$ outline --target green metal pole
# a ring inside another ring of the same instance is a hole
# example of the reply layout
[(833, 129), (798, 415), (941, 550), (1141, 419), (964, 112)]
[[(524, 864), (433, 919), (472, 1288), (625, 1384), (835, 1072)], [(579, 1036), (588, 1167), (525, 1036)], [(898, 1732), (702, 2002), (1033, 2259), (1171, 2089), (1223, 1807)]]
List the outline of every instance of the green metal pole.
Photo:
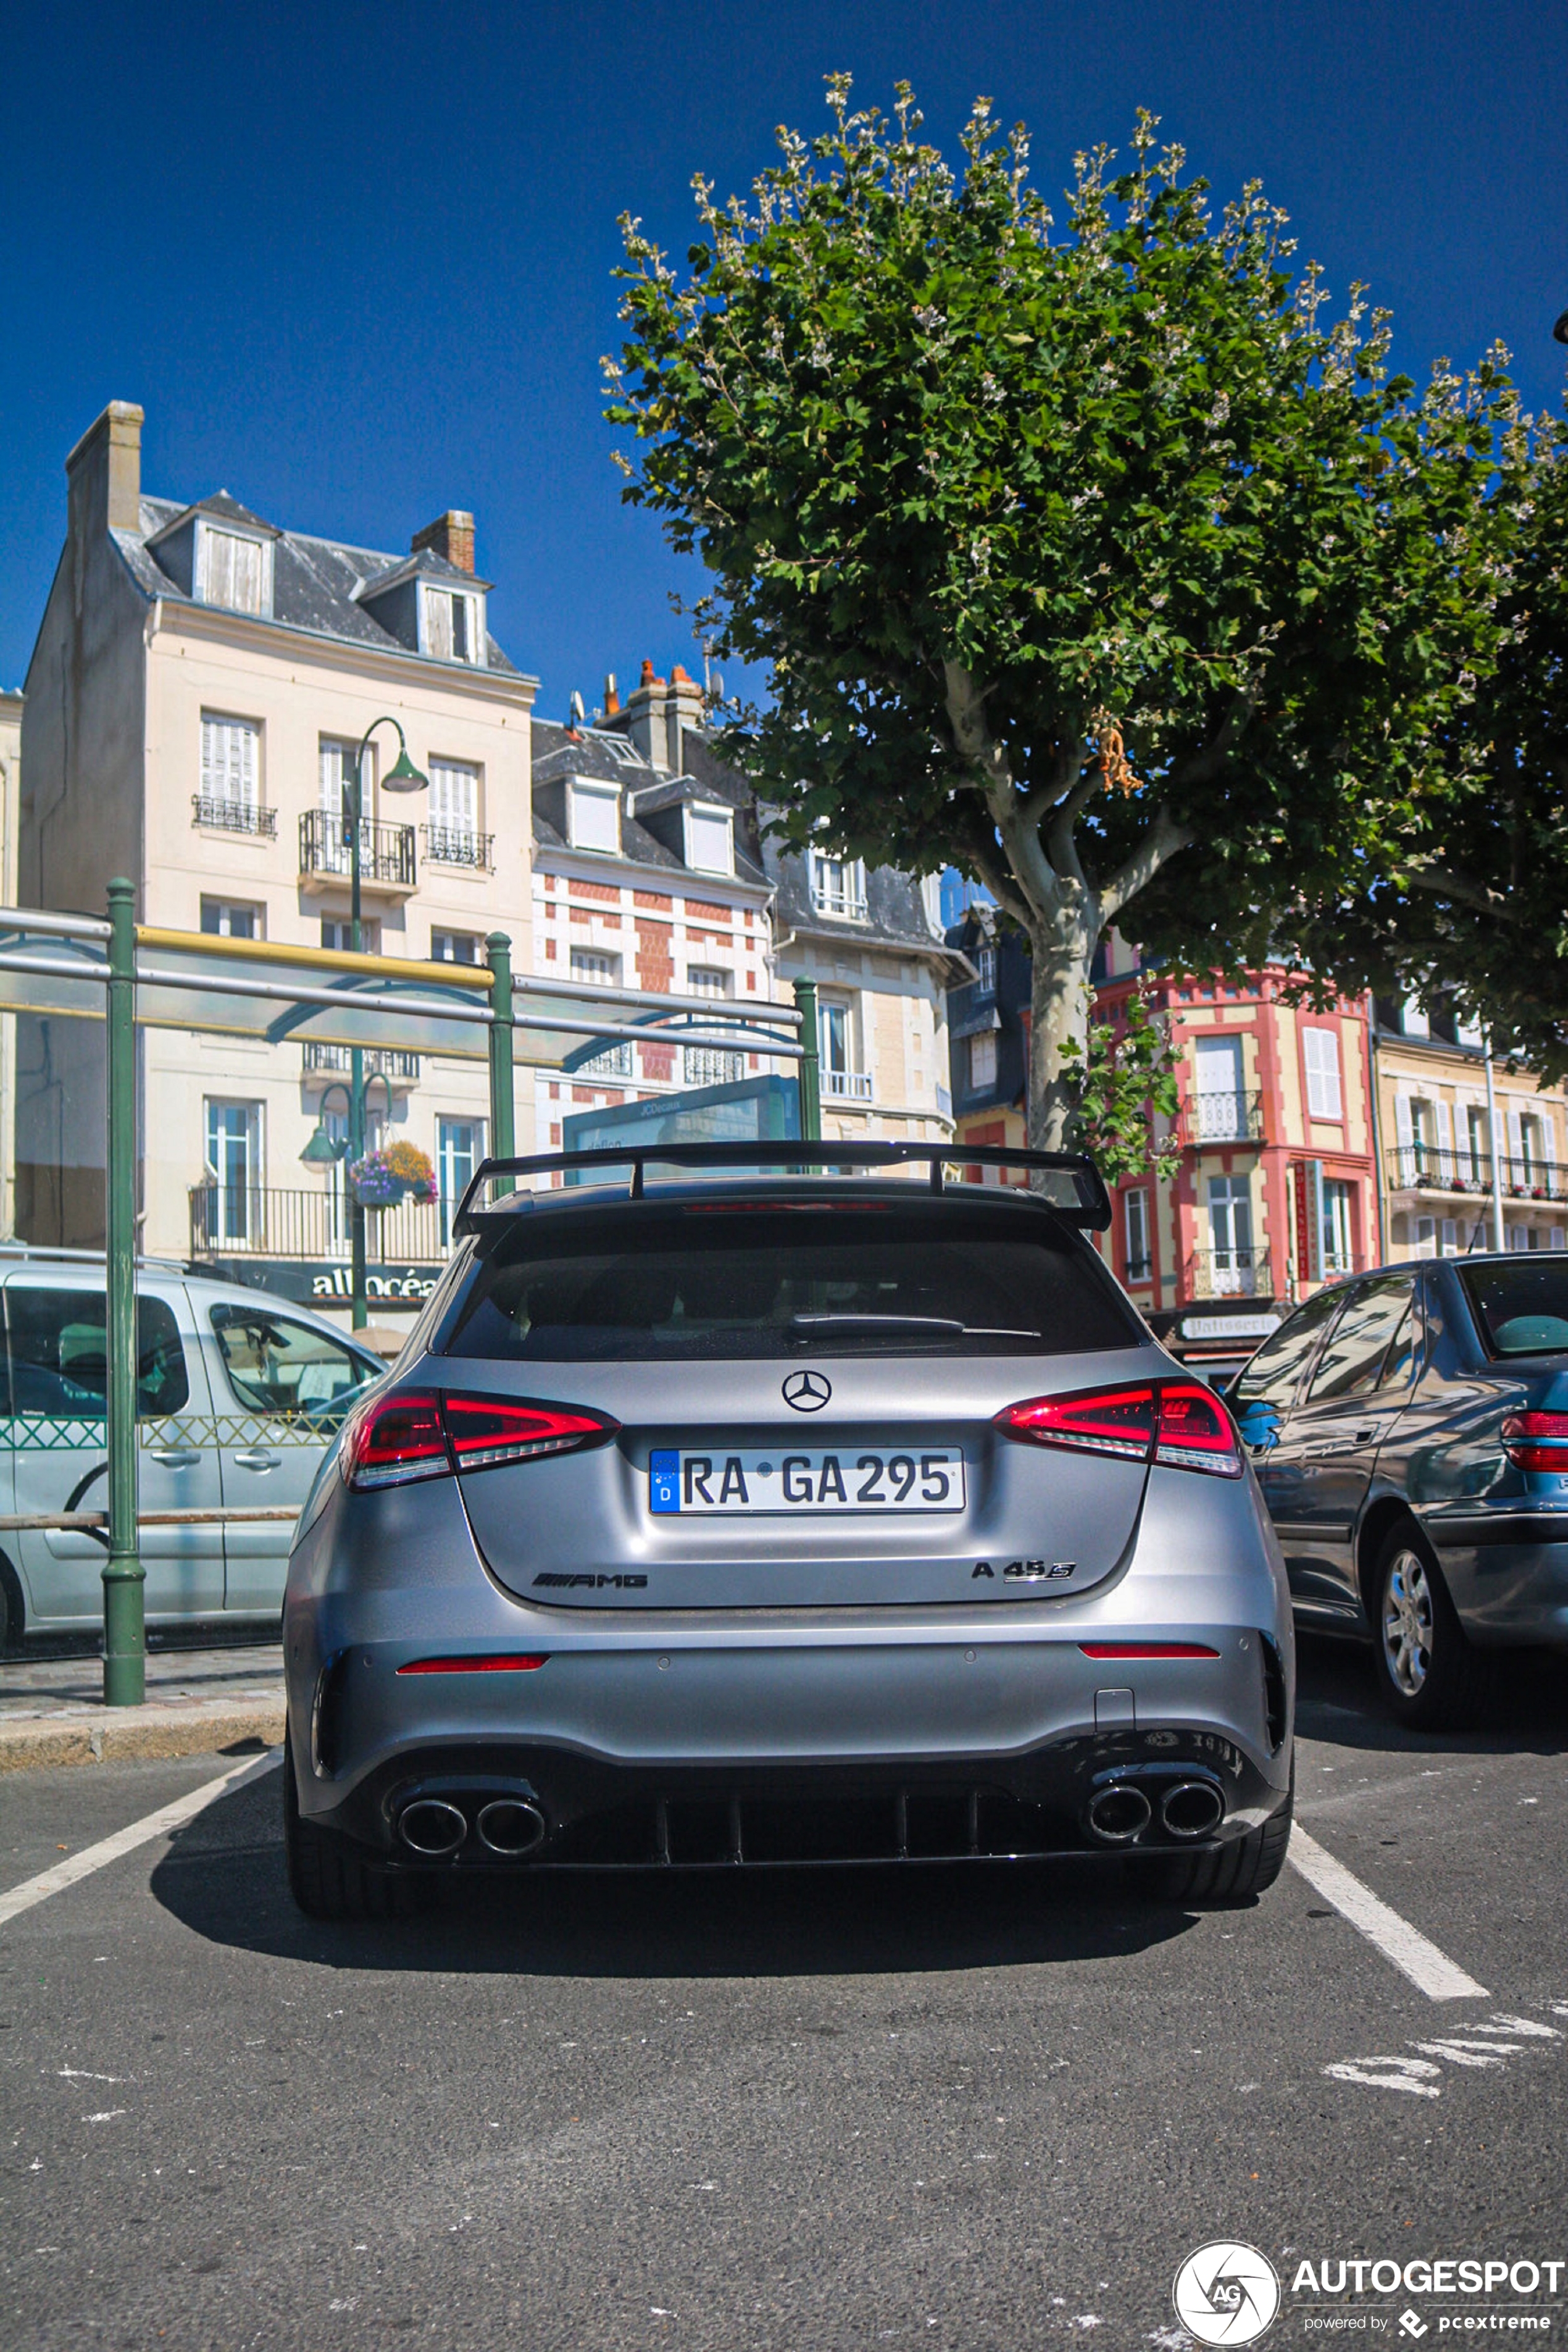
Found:
[[(363, 740), (356, 755), (351, 790), (345, 778), (344, 802), (351, 855), (351, 947), (356, 954), (362, 951), (362, 779), (363, 747)], [(365, 1208), (350, 1188), (352, 1328), (359, 1331), (367, 1328)], [(364, 1067), (362, 1049), (351, 1048), (349, 1162), (351, 1167), (363, 1156), (365, 1145)]]
[(136, 1109), (134, 1003), (135, 971), (134, 885), (117, 877), (107, 887), (110, 930), (107, 1009), (107, 1149), (106, 1195), (107, 1283), (107, 1414), (109, 1553), (101, 1572), (104, 1590), (104, 1699), (109, 1706), (140, 1706), (145, 1694), (144, 1575), (138, 1550), (135, 1244)]
[[(491, 997), (492, 1024), (489, 1032), (491, 1157), (503, 1158), (515, 1154), (515, 1120), (512, 1015), (513, 1006), (510, 937), (498, 930), (487, 936), (487, 955), (492, 976)], [(497, 1189), (510, 1192), (510, 1181), (506, 1180)]]
[(802, 1140), (820, 1140), (822, 1133), (816, 994), (816, 984), (813, 981), (798, 979), (793, 984), (796, 1003), (802, 1016), (800, 1037), (804, 1056), (799, 1066), (800, 1125)]

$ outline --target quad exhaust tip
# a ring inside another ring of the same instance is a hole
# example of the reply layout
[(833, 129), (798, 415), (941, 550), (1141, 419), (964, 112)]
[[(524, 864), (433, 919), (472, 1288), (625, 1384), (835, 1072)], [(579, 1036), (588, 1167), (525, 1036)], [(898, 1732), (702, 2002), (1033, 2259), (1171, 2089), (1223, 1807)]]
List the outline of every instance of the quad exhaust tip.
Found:
[(398, 1832), (410, 1850), (424, 1859), (443, 1859), (456, 1853), (468, 1837), (468, 1825), (465, 1815), (458, 1806), (441, 1799), (421, 1798), (407, 1805), (398, 1818)]
[(1086, 1815), (1092, 1834), (1105, 1844), (1131, 1843), (1147, 1826), (1152, 1815), (1149, 1797), (1132, 1783), (1121, 1783), (1100, 1789), (1089, 1801)]
[(500, 1798), (485, 1804), (479, 1812), (476, 1825), (480, 1841), (489, 1852), (504, 1859), (519, 1859), (536, 1849), (546, 1835), (546, 1821), (537, 1806), (521, 1798)]

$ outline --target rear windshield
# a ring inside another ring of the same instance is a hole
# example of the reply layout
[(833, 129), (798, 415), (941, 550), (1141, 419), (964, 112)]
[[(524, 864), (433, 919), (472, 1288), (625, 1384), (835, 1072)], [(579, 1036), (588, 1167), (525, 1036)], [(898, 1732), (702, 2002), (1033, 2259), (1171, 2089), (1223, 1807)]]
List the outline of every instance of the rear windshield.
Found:
[(1497, 1262), (1461, 1267), (1461, 1278), (1490, 1353), (1500, 1357), (1568, 1351), (1568, 1256), (1527, 1255), (1509, 1263)]
[(789, 1358), (799, 1354), (1071, 1352), (1135, 1345), (1149, 1336), (1091, 1252), (1041, 1213), (884, 1209), (867, 1203), (851, 1208), (655, 1210), (592, 1221), (521, 1220), (477, 1266), (440, 1350), (450, 1355), (506, 1360), (615, 1361)]

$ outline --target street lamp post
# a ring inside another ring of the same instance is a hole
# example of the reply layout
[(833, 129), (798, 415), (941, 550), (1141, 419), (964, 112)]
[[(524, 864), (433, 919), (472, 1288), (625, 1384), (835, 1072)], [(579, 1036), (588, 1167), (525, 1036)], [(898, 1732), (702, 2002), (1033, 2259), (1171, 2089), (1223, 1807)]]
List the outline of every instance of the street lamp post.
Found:
[[(363, 951), (362, 903), (363, 765), (371, 737), (383, 723), (394, 726), (400, 745), (397, 758), (382, 788), (399, 794), (426, 789), (429, 779), (410, 761), (401, 724), (393, 717), (384, 715), (369, 725), (354, 751), (352, 775), (345, 773), (342, 782), (342, 842), (351, 853), (351, 948), (356, 954)], [(355, 1330), (365, 1328), (368, 1319), (366, 1295), (365, 1211), (350, 1181), (352, 1324)], [(348, 1154), (351, 1168), (363, 1158), (365, 1147), (365, 1115), (363, 1051), (357, 1045), (351, 1048), (351, 1064)]]

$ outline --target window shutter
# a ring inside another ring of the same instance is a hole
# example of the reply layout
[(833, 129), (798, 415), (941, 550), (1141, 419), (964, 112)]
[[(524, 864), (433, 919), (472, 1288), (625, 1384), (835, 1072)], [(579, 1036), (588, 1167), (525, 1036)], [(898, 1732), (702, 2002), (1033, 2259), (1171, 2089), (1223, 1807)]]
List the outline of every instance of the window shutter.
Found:
[(1453, 1135), (1450, 1108), (1446, 1099), (1437, 1099), (1434, 1106), (1436, 1139), (1438, 1154), (1438, 1174), (1446, 1179), (1453, 1173), (1452, 1153)]

